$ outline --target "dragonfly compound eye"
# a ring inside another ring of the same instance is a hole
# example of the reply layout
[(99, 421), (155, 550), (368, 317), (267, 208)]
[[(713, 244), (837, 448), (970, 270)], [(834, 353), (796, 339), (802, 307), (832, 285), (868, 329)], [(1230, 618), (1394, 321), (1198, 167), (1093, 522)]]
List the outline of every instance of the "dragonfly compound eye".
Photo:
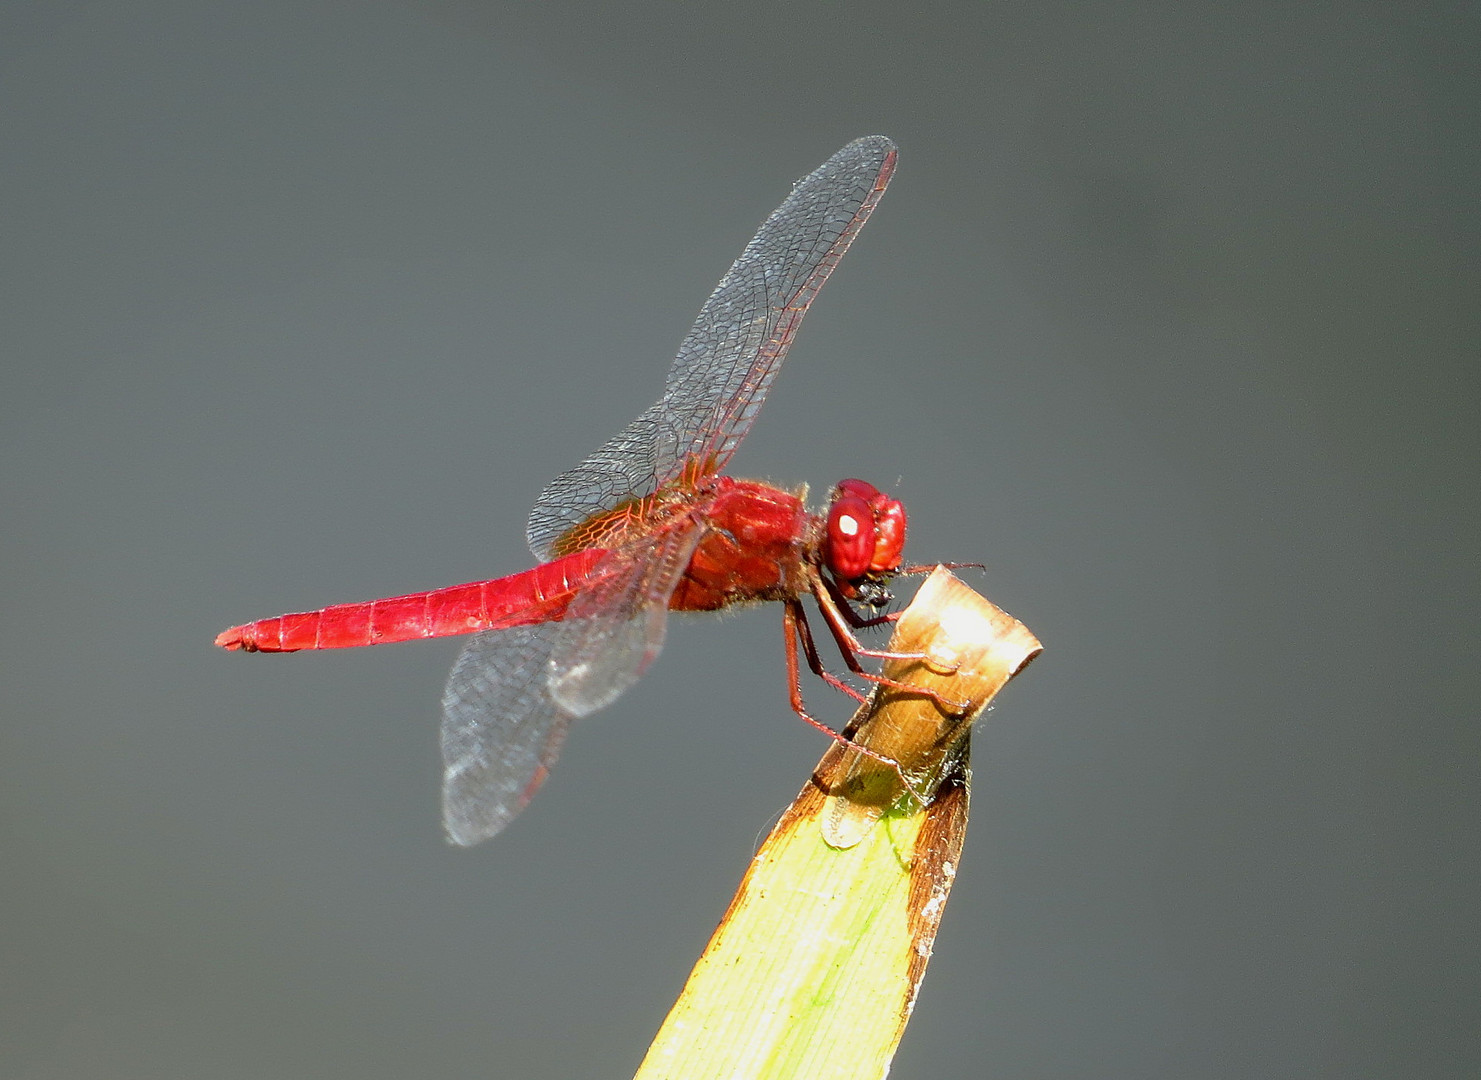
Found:
[(902, 504), (881, 494), (872, 506), (874, 517), (875, 544), (869, 568), (871, 573), (891, 574), (900, 568), (906, 533), (906, 514)]
[(900, 568), (906, 533), (906, 515), (903, 505), (862, 480), (845, 479), (834, 488), (827, 523), (825, 559), (828, 568), (839, 581), (856, 582), (861, 578), (891, 575)]
[(827, 519), (825, 551), (826, 566), (836, 579), (847, 582), (863, 577), (869, 570), (876, 546), (873, 512), (868, 502), (859, 495), (839, 492), (832, 501)]

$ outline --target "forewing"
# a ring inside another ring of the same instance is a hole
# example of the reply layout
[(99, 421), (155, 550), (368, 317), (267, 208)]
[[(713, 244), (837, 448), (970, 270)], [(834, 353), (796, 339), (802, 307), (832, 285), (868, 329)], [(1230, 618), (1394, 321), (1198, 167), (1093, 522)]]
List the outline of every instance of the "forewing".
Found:
[(450, 675), (443, 697), (442, 746), (445, 767), (443, 800), (445, 829), (452, 842), (473, 845), (498, 833), (528, 804), (554, 763), (574, 714), (558, 705), (550, 695), (550, 655), (568, 628), (564, 622), (550, 622), (474, 634), (466, 643)]
[(769, 216), (704, 305), (679, 350), (660, 400), (581, 464), (556, 479), (537, 500), (526, 529), (530, 546), (538, 558), (549, 559), (556, 541), (576, 525), (631, 498), (643, 496), (678, 478), (688, 465), (699, 476), (720, 470), (751, 426), (807, 308), (883, 194), (895, 166), (896, 144), (882, 135), (852, 141), (797, 184), (789, 197)]

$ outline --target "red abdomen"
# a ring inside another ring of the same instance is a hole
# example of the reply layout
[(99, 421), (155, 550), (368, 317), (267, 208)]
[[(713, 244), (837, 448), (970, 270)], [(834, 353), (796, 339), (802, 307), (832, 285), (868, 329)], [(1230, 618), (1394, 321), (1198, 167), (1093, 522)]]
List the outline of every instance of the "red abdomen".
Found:
[(607, 554), (604, 550), (585, 550), (504, 578), (366, 602), (331, 606), (317, 611), (287, 614), (229, 629), (217, 637), (215, 644), (228, 649), (276, 652), (357, 646), (468, 633), (482, 630), (537, 623), (560, 618), (597, 563)]

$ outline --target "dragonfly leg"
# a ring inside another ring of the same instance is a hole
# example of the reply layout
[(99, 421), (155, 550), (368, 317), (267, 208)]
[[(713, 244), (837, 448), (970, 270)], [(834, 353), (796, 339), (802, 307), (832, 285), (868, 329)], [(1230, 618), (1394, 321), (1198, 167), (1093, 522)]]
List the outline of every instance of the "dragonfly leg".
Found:
[(800, 643), (809, 668), (815, 674), (836, 689), (864, 704), (867, 700), (865, 696), (826, 669), (821, 661), (805, 610), (798, 601), (788, 601), (784, 609), (784, 622), (789, 644), (793, 653), (793, 664), (795, 668), (795, 646)]
[(786, 659), (791, 707), (798, 717), (836, 742), (886, 766), (891, 770), (914, 801), (923, 809), (929, 803), (914, 787), (896, 760), (857, 742), (815, 719), (806, 711), (801, 692), (797, 645), (801, 640), (811, 669), (826, 681), (863, 702), (864, 697), (825, 671), (818, 655), (800, 602), (794, 599), (784, 602), (784, 624), (786, 648)]
[(812, 586), (813, 595), (846, 662), (855, 674), (868, 675), (857, 662), (857, 656), (863, 655), (878, 659), (925, 660), (925, 653), (903, 653), (872, 649), (865, 646), (852, 631), (896, 621), (899, 614), (862, 618), (842, 596), (833, 582), (819, 576)]
[(898, 576), (921, 576), (929, 574), (939, 567), (949, 570), (966, 569), (973, 569), (986, 570), (985, 564), (974, 562), (953, 562), (947, 563), (917, 564), (903, 567), (894, 572)]
[(849, 670), (868, 681), (897, 690), (926, 697), (946, 711), (959, 716), (964, 714), (969, 707), (968, 703), (953, 701), (930, 689), (903, 683), (865, 670), (857, 657), (862, 655), (874, 658), (917, 661), (927, 659), (924, 653), (900, 653), (866, 648), (852, 632), (844, 612), (851, 610), (845, 601), (841, 603), (835, 599), (826, 581), (823, 588), (814, 587), (814, 594), (830, 631)]
[[(838, 590), (836, 584), (830, 580), (825, 580), (825, 584), (833, 597), (840, 614), (851, 628), (855, 630), (895, 624), (903, 612), (890, 612), (869, 617), (861, 616)], [(966, 569), (970, 568), (985, 570), (985, 564), (970, 562), (954, 563), (916, 564), (904, 567), (894, 572), (895, 576), (925, 576), (939, 567), (949, 570)], [(871, 655), (865, 650), (865, 655)]]
[[(865, 629), (896, 623), (900, 616), (901, 612), (893, 612), (866, 617), (858, 613), (850, 602), (842, 596), (835, 582), (827, 578), (820, 578), (822, 586), (832, 598), (839, 616), (853, 629)], [(818, 584), (814, 582), (813, 589), (815, 596), (818, 591)]]

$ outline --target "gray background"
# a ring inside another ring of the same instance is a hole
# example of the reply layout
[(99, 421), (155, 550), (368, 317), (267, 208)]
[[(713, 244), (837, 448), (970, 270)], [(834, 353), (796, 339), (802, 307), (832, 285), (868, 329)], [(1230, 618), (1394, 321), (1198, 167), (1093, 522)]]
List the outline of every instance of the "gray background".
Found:
[[(455, 642), (258, 659), (212, 651), (214, 633), (246, 618), (500, 575), (528, 566), (522, 522), (537, 491), (649, 403), (697, 306), (787, 185), (853, 136), (884, 131), (903, 147), (895, 184), (806, 325), (734, 472), (821, 487), (855, 474), (892, 488), (912, 508), (911, 557), (985, 560), (979, 587), (1038, 631), (1048, 649), (981, 727), (966, 861), (894, 1077), (1467, 1077), (1477, 1075), (1476, 373), (1478, 356), (1475, 5), (1047, 4), (767, 4), (141, 3), (7, 5), (0, 17), (4, 344), (0, 377), (0, 1075), (26, 1078), (624, 1077), (634, 1068), (766, 828), (825, 747), (786, 711), (778, 610), (682, 620), (656, 669), (615, 707), (579, 725), (549, 786), (507, 835), (469, 852), (439, 835), (436, 705)], [(818, 712), (842, 720), (848, 703), (811, 686)]]

